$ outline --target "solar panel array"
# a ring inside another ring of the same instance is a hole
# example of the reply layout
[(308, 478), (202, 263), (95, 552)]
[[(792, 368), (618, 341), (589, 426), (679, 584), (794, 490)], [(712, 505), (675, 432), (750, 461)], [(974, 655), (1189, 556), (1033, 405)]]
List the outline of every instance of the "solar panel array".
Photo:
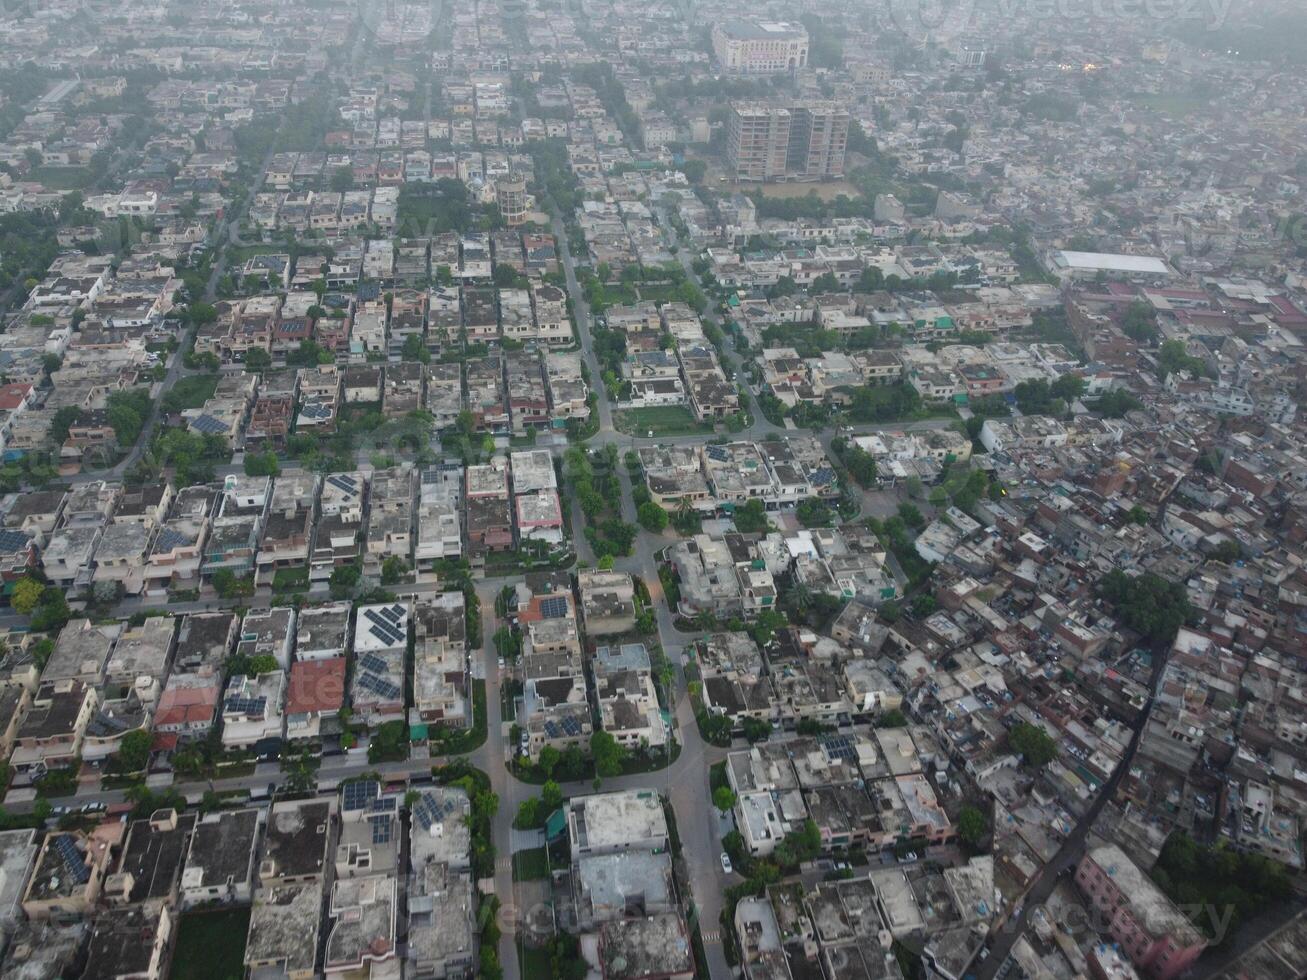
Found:
[(400, 645), (406, 641), (406, 630), (400, 628), (395, 620), (383, 614), (389, 611), (390, 606), (379, 611), (371, 609), (364, 609), (363, 614), (370, 624), (368, 631), (381, 642), (389, 646)]
[(248, 698), (235, 696), (227, 699), (224, 705), (224, 711), (229, 712), (248, 714), (264, 714), (267, 702), (267, 697)]
[(579, 736), (582, 732), (581, 722), (574, 716), (566, 716), (560, 721), (549, 720), (545, 722), (544, 727), (547, 735), (551, 738), (556, 738), (561, 736), (572, 737)]
[(314, 419), (325, 419), (330, 417), (335, 412), (332, 408), (324, 404), (318, 403), (307, 403), (301, 409), (301, 414), (307, 418)]
[(62, 835), (54, 839), (55, 847), (63, 861), (67, 872), (72, 878), (80, 884), (86, 884), (90, 878), (90, 873), (85, 864), (84, 856), (77, 849), (71, 837), (66, 835)]
[(172, 529), (164, 528), (155, 543), (154, 550), (157, 554), (170, 551), (177, 547), (191, 544), (191, 537)]
[(363, 656), (360, 660), (360, 667), (365, 670), (380, 674), (387, 672), (387, 666), (385, 662), (374, 654), (368, 653)]
[(225, 433), (229, 431), (229, 427), (227, 423), (221, 421), (209, 415), (202, 415), (191, 421), (192, 428), (202, 433), (209, 434)]
[(393, 836), (393, 821), (388, 815), (371, 820), (372, 828), (372, 843), (375, 845), (391, 843)]
[(851, 763), (857, 763), (857, 752), (852, 740), (845, 736), (829, 736), (819, 741), (829, 758), (836, 759)]
[(334, 474), (327, 478), (327, 483), (341, 490), (346, 493), (353, 494), (358, 493), (358, 487), (356, 482), (353, 478), (346, 475)]
[(0, 531), (0, 553), (12, 553), (25, 550), (30, 543), (30, 537), (19, 531), (6, 529)]
[(719, 446), (710, 446), (706, 447), (706, 452), (710, 459), (715, 461), (724, 463), (730, 461), (730, 454), (723, 448)]
[(358, 685), (363, 690), (372, 692), (384, 700), (393, 700), (399, 697), (401, 690), (397, 685), (374, 674), (365, 672), (359, 676)]
[(377, 781), (363, 780), (344, 784), (342, 791), (343, 809), (347, 811), (364, 810), (380, 793), (380, 785)]
[(566, 598), (560, 597), (549, 597), (542, 600), (540, 608), (542, 617), (546, 619), (564, 618), (567, 614), (568, 606)]
[(460, 807), (456, 798), (451, 794), (446, 794), (442, 801), (437, 801), (433, 794), (428, 792), (422, 794), (413, 809), (413, 816), (418, 825), (428, 828), (442, 822), (459, 811)]

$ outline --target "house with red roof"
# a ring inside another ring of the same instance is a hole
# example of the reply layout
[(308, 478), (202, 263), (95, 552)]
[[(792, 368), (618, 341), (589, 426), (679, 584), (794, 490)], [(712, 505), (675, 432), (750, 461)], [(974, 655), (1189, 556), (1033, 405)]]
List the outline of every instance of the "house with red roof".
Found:
[(212, 727), (222, 690), (221, 677), (217, 672), (172, 674), (160, 698), (154, 720), (155, 750), (173, 749), (181, 742), (203, 739)]
[(322, 719), (336, 716), (344, 704), (346, 672), (346, 660), (343, 656), (323, 659), (298, 661), (291, 665), (286, 713), (286, 736), (291, 741), (320, 738)]

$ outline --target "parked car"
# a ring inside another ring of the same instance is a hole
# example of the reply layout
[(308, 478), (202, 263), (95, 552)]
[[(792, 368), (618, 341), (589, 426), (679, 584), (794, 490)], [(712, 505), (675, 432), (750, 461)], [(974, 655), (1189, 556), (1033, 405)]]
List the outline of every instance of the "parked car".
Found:
[(733, 873), (733, 867), (728, 854), (724, 852), (721, 855), (721, 863), (724, 873), (729, 874)]

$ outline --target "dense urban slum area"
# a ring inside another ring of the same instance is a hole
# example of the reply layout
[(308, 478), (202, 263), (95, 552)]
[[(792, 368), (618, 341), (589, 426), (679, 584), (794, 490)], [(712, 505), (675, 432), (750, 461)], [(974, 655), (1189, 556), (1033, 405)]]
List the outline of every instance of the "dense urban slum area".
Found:
[(695, 4), (581, 0), (247, 0), (201, 3), (0, 3), (0, 976), (25, 980), (528, 978), (817, 980), (1289, 978), (1307, 973), (1303, 824), (1307, 795), (1307, 458), (1298, 407), (1307, 359), (1307, 155), (1299, 4), (1063, 6), (707, 0)]

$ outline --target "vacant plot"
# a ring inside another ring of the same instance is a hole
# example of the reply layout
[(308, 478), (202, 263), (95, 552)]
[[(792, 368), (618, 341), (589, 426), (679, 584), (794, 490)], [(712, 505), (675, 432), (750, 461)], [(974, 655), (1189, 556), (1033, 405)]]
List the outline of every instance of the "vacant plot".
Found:
[(29, 172), (25, 179), (41, 183), (50, 190), (61, 191), (82, 190), (88, 188), (92, 182), (92, 174), (88, 168), (79, 166), (69, 167), (50, 166), (37, 168)]
[(639, 435), (684, 435), (711, 432), (713, 427), (698, 421), (690, 410), (683, 406), (660, 406), (656, 407), (629, 409), (618, 411), (615, 416), (615, 426), (622, 432)]
[(540, 847), (516, 852), (513, 856), (513, 881), (522, 881), (539, 880), (549, 877), (549, 859), (546, 847)]
[(245, 973), (243, 961), (250, 914), (248, 907), (191, 913), (181, 916), (177, 944), (172, 963), (171, 980), (239, 980)]
[(842, 195), (852, 198), (859, 198), (860, 190), (848, 181), (772, 183), (761, 184), (750, 182), (739, 183), (723, 179), (716, 181), (717, 189), (725, 193), (752, 191), (760, 191), (765, 197), (781, 199), (806, 197), (810, 193), (814, 193), (824, 201), (831, 201)]

